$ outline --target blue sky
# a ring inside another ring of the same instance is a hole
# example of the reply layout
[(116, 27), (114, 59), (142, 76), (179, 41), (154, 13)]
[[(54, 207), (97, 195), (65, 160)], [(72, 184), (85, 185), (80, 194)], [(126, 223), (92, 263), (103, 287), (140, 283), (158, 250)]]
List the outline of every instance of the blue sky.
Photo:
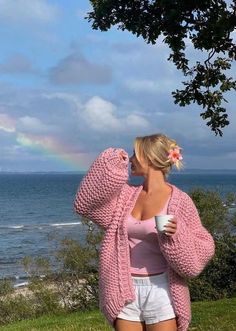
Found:
[[(162, 132), (177, 140), (183, 151), (186, 168), (215, 169), (236, 169), (236, 119), (235, 114), (236, 93), (229, 93), (228, 98), (229, 102), (227, 107), (230, 121), (230, 125), (224, 129), (224, 137), (216, 137), (209, 129), (199, 115), (202, 110), (196, 106), (181, 108), (175, 105), (170, 92), (181, 86), (182, 76), (168, 60), (168, 50), (161, 41), (156, 46), (148, 45), (141, 39), (127, 32), (118, 31), (114, 28), (107, 32), (94, 31), (84, 17), (90, 9), (89, 1), (41, 0), (0, 0), (1, 42), (0, 67), (0, 142), (1, 146), (0, 171), (53, 171), (86, 170), (98, 153), (109, 146), (122, 147), (131, 153), (134, 137), (141, 135)], [(194, 61), (194, 57), (190, 44), (187, 50)], [(235, 73), (235, 64), (231, 73)]]

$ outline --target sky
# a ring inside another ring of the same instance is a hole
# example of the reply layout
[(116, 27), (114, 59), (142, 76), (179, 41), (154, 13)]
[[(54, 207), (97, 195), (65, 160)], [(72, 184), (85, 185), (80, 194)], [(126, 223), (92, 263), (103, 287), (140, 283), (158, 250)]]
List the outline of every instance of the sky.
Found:
[[(227, 94), (227, 110), (229, 115), (230, 125), (224, 129), (223, 137), (215, 136), (200, 116), (202, 109), (195, 105), (183, 108), (175, 105), (170, 92), (182, 86), (183, 76), (167, 59), (169, 54), (168, 48), (160, 41), (155, 45), (150, 45), (126, 31), (121, 31), (114, 28), (106, 32), (92, 30), (91, 25), (84, 17), (92, 9), (88, 0), (0, 0), (1, 43), (0, 68), (0, 171), (22, 172), (35, 171), (85, 171), (101, 151), (109, 147), (121, 147), (131, 154), (135, 137), (161, 132), (176, 140), (182, 149), (186, 169), (236, 169), (236, 118), (235, 114), (236, 92)], [(194, 53), (188, 44), (189, 57), (194, 60)], [(232, 75), (236, 69), (234, 64)]]

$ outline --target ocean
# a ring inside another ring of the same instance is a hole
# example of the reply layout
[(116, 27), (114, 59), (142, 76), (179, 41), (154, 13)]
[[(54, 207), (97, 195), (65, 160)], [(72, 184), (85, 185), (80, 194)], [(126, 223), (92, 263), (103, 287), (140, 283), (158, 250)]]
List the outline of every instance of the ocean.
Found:
[[(66, 173), (32, 173), (28, 174), (18, 173), (0, 173), (0, 235), (1, 239), (0, 252), (0, 278), (11, 277), (16, 284), (24, 282), (28, 276), (24, 271), (22, 265), (22, 260), (25, 256), (36, 257), (45, 257), (52, 258), (59, 246), (60, 240), (66, 237), (82, 241), (85, 237), (86, 229), (81, 223), (79, 216), (74, 213), (73, 208), (73, 202), (79, 184), (83, 176), (82, 174)], [(217, 190), (223, 199), (228, 192), (236, 193), (236, 171), (225, 172), (223, 171), (190, 171), (182, 173), (173, 174), (169, 177), (169, 181), (183, 190), (187, 192), (193, 188), (200, 187), (210, 190)]]

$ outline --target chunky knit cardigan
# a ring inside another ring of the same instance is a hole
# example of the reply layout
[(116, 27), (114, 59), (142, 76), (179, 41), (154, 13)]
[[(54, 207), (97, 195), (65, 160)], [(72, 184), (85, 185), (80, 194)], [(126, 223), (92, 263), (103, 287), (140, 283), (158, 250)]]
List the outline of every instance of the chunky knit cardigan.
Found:
[[(74, 206), (77, 213), (95, 222), (105, 230), (100, 250), (99, 278), (100, 300), (100, 308), (112, 326), (116, 318), (126, 303), (131, 302), (135, 299), (135, 295), (130, 272), (130, 262), (128, 238), (126, 220), (128, 215), (132, 210), (143, 186), (133, 186), (128, 183), (128, 154), (124, 160), (120, 158), (121, 149), (109, 148), (100, 154), (94, 162), (86, 175), (83, 179), (75, 199)], [(212, 237), (202, 225), (195, 206), (190, 197), (172, 184), (172, 194), (168, 206), (168, 213), (174, 215), (177, 221), (177, 231), (173, 236), (169, 237), (164, 234), (157, 234), (161, 250), (168, 263), (168, 279), (179, 331), (187, 331), (191, 316), (189, 291), (186, 282), (186, 278), (197, 276), (203, 269), (214, 253), (214, 243)]]

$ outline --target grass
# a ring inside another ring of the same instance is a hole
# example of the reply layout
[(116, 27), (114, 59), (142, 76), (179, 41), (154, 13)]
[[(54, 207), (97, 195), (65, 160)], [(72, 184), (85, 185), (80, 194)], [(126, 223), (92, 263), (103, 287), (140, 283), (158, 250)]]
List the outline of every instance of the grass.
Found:
[(236, 297), (231, 299), (227, 299), (215, 301), (196, 302), (192, 304), (192, 314), (193, 316), (191, 326), (189, 331), (236, 331), (236, 320), (235, 316), (236, 308)]
[[(0, 331), (45, 331), (111, 331), (111, 329), (99, 311), (94, 311), (90, 312), (79, 312), (57, 316), (45, 316), (31, 320), (25, 320), (0, 327)], [(236, 306), (236, 298), (231, 299), (226, 299), (217, 301), (201, 302), (192, 303), (192, 309), (193, 319), (189, 331), (236, 331), (236, 320), (235, 316)]]
[(107, 323), (99, 311), (93, 311), (91, 312), (78, 312), (64, 315), (56, 316), (43, 316), (39, 318), (31, 320), (26, 320), (19, 322), (0, 327), (1, 331), (48, 331), (102, 331), (108, 331), (112, 330)]

